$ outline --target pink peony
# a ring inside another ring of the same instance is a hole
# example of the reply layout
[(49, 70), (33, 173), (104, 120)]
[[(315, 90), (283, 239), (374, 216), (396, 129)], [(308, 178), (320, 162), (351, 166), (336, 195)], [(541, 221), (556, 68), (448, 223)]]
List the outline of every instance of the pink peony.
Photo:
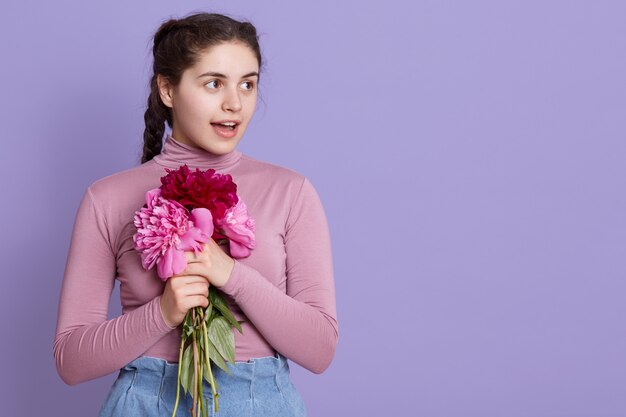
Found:
[(223, 230), (224, 234), (228, 237), (230, 245), (230, 252), (231, 256), (238, 258), (246, 257), (250, 255), (250, 250), (256, 248), (256, 243), (254, 234), (255, 230), (255, 225), (254, 221), (248, 214), (246, 205), (240, 198), (236, 205), (227, 210), (223, 218), (217, 220), (217, 225)]
[(166, 199), (161, 196), (161, 190), (158, 188), (147, 191), (146, 196), (146, 206), (135, 213), (134, 222), (137, 232), (133, 237), (135, 249), (141, 252), (142, 266), (147, 270), (151, 268), (156, 264), (159, 277), (164, 281), (168, 278), (183, 271), (187, 264), (184, 254), (184, 250), (193, 250), (196, 254), (202, 250), (202, 244), (208, 240), (213, 232), (213, 221), (210, 211), (202, 208), (193, 210), (190, 215), (185, 207), (175, 201)]

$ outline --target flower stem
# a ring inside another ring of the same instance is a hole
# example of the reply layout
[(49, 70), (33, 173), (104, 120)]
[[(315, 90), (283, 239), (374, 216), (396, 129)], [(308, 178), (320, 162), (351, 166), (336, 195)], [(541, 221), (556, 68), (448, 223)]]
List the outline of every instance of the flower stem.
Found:
[[(198, 400), (198, 383), (197, 385), (198, 377), (198, 349), (196, 333), (195, 330), (192, 334), (193, 338), (193, 352), (194, 368), (194, 372), (193, 385), (194, 383), (193, 392), (193, 402), (191, 411), (192, 417), (195, 413), (196, 409), (196, 404)], [(196, 318), (195, 311), (195, 307), (192, 311), (192, 318), (195, 328), (195, 322)]]
[(205, 413), (206, 413), (204, 406), (204, 402), (202, 401), (203, 397), (203, 369), (204, 365), (203, 361), (200, 361), (199, 374), (200, 375), (198, 383), (199, 393), (199, 399), (198, 404), (199, 402), (198, 416), (200, 416), (205, 417)]
[(177, 386), (176, 400), (173, 412), (172, 417), (175, 417), (176, 414), (180, 396), (181, 374), (181, 370), (182, 360), (184, 347), (185, 337), (183, 333), (183, 337), (181, 339), (181, 343), (179, 357), (178, 369)]
[(207, 330), (206, 322), (204, 320), (202, 323), (202, 334), (204, 338), (204, 343), (206, 348), (205, 351), (206, 363), (207, 363), (210, 382), (214, 399), (214, 411), (217, 413), (219, 409), (218, 402), (218, 398), (219, 394), (216, 392), (215, 383), (214, 377), (211, 368), (211, 366), (208, 346), (209, 346)]

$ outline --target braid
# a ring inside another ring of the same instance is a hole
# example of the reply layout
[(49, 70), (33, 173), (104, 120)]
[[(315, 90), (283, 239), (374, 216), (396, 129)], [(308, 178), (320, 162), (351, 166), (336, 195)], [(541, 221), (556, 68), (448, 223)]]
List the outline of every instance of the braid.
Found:
[(148, 99), (148, 106), (144, 116), (145, 127), (144, 132), (144, 141), (143, 154), (141, 163), (145, 163), (161, 152), (163, 135), (165, 131), (164, 121), (170, 122), (169, 110), (162, 102), (160, 98), (156, 79), (157, 79), (156, 73), (152, 78), (150, 85), (150, 93)]

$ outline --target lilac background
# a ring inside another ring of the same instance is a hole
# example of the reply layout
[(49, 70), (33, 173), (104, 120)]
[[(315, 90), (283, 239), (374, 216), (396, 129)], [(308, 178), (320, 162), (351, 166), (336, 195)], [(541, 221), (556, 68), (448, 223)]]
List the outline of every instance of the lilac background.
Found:
[[(619, 1), (491, 1), (431, 0), (271, 2), (234, 1), (35, 2), (11, 0), (3, 3), (1, 52), (3, 150), (1, 154), (3, 287), (0, 293), (3, 368), (0, 395), (2, 416), (95, 416), (116, 374), (69, 387), (56, 374), (52, 350), (59, 294), (74, 216), (84, 189), (95, 180), (138, 163), (150, 65), (150, 37), (162, 20), (200, 10), (221, 12), (250, 20), (259, 28), (266, 65), (261, 88), (263, 100), (239, 148), (250, 156), (292, 168), (310, 177), (325, 204), (333, 240), (340, 336), (336, 359), (326, 372), (317, 376), (292, 363), (292, 375), (313, 416), (338, 416), (591, 417), (626, 416), (626, 265), (626, 117), (626, 3)], [(117, 289), (111, 300), (111, 317), (120, 313)]]

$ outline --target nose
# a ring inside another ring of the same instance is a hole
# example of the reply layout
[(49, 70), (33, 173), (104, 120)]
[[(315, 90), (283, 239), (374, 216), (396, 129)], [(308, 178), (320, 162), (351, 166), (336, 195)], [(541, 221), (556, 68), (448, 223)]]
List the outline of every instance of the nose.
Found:
[(222, 107), (224, 111), (236, 112), (241, 110), (242, 106), (238, 91), (236, 89), (226, 89), (225, 95)]

